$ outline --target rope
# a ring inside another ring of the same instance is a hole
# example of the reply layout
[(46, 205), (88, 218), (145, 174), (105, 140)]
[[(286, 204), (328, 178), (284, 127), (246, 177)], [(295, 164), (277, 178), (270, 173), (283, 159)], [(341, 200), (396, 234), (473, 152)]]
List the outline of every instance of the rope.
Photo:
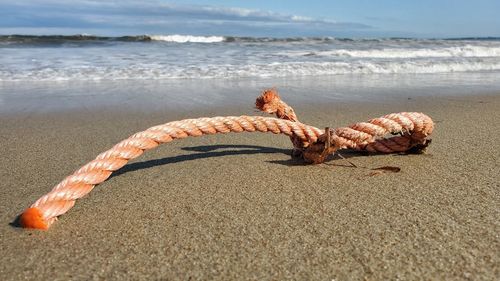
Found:
[[(431, 141), (427, 137), (432, 133), (434, 126), (432, 119), (428, 116), (422, 113), (414, 112), (403, 112), (390, 114), (364, 122), (357, 123), (347, 127), (343, 127), (332, 130), (327, 130), (329, 135), (321, 135), (316, 143), (307, 143), (292, 136), (291, 139), (294, 146), (294, 156), (302, 156), (307, 162), (314, 163), (321, 163), (325, 161), (327, 155), (334, 153), (337, 149), (351, 149), (363, 151), (384, 153), (405, 152), (422, 152), (428, 145)], [(270, 114), (274, 114), (279, 118), (298, 122), (298, 119), (292, 107), (291, 107), (281, 100), (275, 88), (264, 91), (256, 100), (256, 107), (262, 111)], [(387, 134), (398, 135), (388, 138), (384, 138)]]
[(57, 217), (65, 213), (74, 206), (75, 200), (83, 197), (87, 194), (97, 185), (108, 179), (112, 172), (121, 168), (130, 160), (138, 157), (145, 151), (156, 147), (162, 143), (167, 143), (176, 139), (221, 133), (238, 132), (269, 132), (288, 135), (309, 143), (314, 143), (323, 131), (317, 128), (297, 122), (274, 118), (255, 116), (246, 116), (230, 117), (221, 117), (189, 119), (171, 122), (161, 125), (152, 127), (144, 131), (135, 134), (117, 144), (112, 148), (98, 155), (95, 160), (88, 163), (56, 185), (51, 191), (40, 198), (27, 209), (23, 213), (20, 217), (21, 226), (28, 228), (47, 229), (56, 221)]
[[(314, 127), (300, 123), (293, 109), (281, 100), (275, 89), (271, 89), (263, 92), (256, 102), (256, 107), (265, 112), (276, 115), (281, 119), (257, 116), (221, 117), (190, 119), (172, 122), (152, 127), (146, 130), (135, 134), (120, 142), (110, 149), (100, 154), (92, 161), (82, 167), (55, 186), (51, 191), (40, 198), (20, 215), (20, 224), (25, 228), (47, 229), (56, 221), (57, 217), (65, 213), (74, 206), (76, 200), (85, 196), (97, 185), (105, 181), (112, 173), (127, 164), (129, 160), (139, 157), (146, 150), (154, 148), (161, 144), (188, 137), (231, 132), (267, 132), (289, 135), (294, 146), (294, 154), (302, 156), (307, 163), (321, 163), (325, 161), (327, 156), (339, 149), (347, 148), (351, 149), (387, 153), (412, 151), (410, 150), (422, 151), (431, 142), (427, 138), (432, 132), (434, 126), (432, 119), (423, 113), (407, 112), (389, 114), (382, 117), (333, 130), (326, 128), (324, 131)], [(383, 137), (388, 134), (401, 134), (388, 138)]]

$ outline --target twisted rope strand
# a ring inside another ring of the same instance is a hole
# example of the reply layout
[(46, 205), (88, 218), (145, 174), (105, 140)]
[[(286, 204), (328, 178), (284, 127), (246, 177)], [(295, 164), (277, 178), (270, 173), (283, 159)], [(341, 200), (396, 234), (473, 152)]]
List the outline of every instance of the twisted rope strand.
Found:
[(277, 134), (283, 134), (295, 137), (305, 142), (316, 142), (317, 138), (324, 132), (320, 129), (297, 122), (273, 118), (257, 116), (244, 116), (230, 117), (221, 117), (190, 119), (172, 122), (152, 127), (144, 131), (135, 134), (120, 142), (110, 149), (100, 154), (93, 160), (82, 167), (55, 186), (51, 191), (40, 198), (29, 208), (24, 211), (20, 218), (21, 225), (28, 228), (47, 229), (54, 223), (57, 217), (65, 213), (74, 206), (76, 200), (86, 195), (98, 184), (108, 179), (112, 172), (121, 168), (130, 160), (138, 157), (146, 150), (154, 148), (163, 143), (167, 143), (177, 139), (208, 134), (235, 132), (271, 132)]
[[(356, 123), (348, 127), (343, 127), (335, 129), (336, 136), (334, 138), (336, 143), (339, 148), (346, 148), (358, 150), (366, 150), (372, 152), (390, 153), (407, 151), (417, 144), (424, 144), (428, 136), (432, 133), (434, 126), (432, 119), (428, 116), (422, 113), (414, 112), (403, 112), (399, 113), (393, 113), (365, 122)], [(395, 136), (388, 138), (383, 138), (388, 134), (401, 134), (401, 136)]]

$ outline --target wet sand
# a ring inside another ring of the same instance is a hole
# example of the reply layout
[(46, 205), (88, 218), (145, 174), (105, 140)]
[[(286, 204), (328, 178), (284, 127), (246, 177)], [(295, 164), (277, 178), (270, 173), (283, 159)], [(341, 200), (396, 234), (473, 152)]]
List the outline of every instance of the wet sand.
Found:
[[(321, 127), (337, 127), (398, 111), (419, 111), (427, 113), (437, 122), (432, 144), (425, 155), (381, 155), (367, 156), (355, 153), (343, 153), (357, 168), (336, 157), (323, 165), (305, 166), (289, 157), (290, 145), (288, 137), (257, 133), (231, 134), (185, 139), (161, 146), (133, 161), (82, 199), (47, 231), (24, 230), (11, 224), (16, 216), (65, 177), (100, 153), (131, 134), (154, 125), (190, 117), (225, 115), (258, 114), (251, 107), (209, 108), (180, 112), (167, 110), (122, 112), (111, 110), (0, 115), (0, 143), (3, 153), (0, 159), (0, 250), (0, 274), (3, 280), (37, 279), (42, 280), (176, 280), (284, 280), (384, 280), (492, 280), (500, 278), (500, 185), (499, 168), (500, 94), (478, 96), (402, 97), (391, 102), (311, 104), (293, 105), (302, 122)], [(370, 176), (371, 168), (394, 166), (401, 168), (400, 172)]]

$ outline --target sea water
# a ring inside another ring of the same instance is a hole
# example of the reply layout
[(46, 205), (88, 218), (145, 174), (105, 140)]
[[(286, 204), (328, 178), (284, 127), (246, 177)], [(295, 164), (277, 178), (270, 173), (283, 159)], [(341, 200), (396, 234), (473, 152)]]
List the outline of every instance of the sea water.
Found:
[[(427, 87), (454, 89), (459, 92), (469, 88), (484, 89), (494, 91), (500, 90), (500, 38), (424, 39), (393, 38), (387, 39), (351, 39), (326, 37), (316, 38), (267, 38), (177, 35), (152, 35), (113, 37), (100, 37), (87, 35), (65, 36), (0, 36), (0, 107), (20, 98), (18, 91), (23, 92), (23, 97), (80, 96), (91, 92), (95, 95), (118, 95), (117, 88), (133, 96), (152, 97), (166, 95), (171, 101), (180, 100), (179, 95), (186, 96), (190, 102), (208, 103), (219, 91), (237, 99), (240, 91), (235, 89), (245, 80), (244, 88), (255, 87), (254, 94), (258, 94), (259, 87), (286, 86), (300, 92), (300, 87), (325, 87), (316, 91), (326, 98), (330, 96), (352, 98), (368, 90), (390, 91), (396, 89)], [(189, 87), (189, 93), (181, 90)]]

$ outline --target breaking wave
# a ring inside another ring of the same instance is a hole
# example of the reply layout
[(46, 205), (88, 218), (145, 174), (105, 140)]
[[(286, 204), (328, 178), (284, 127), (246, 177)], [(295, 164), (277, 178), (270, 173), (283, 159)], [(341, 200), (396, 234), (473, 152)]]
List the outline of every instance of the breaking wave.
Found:
[(229, 43), (277, 43), (281, 42), (285, 43), (292, 42), (329, 42), (333, 40), (346, 41), (353, 41), (350, 39), (336, 39), (332, 37), (295, 37), (285, 38), (263, 37), (247, 37), (225, 36), (207, 36), (185, 35), (176, 34), (158, 35), (134, 35), (111, 37), (113, 36), (100, 36), (85, 34), (78, 34), (76, 35), (0, 35), (0, 45), (18, 44), (37, 45), (74, 43), (85, 44), (93, 44), (117, 42), (155, 42), (188, 43), (218, 43), (222, 42)]
[(194, 43), (212, 43), (223, 42), (225, 41), (225, 37), (219, 36), (202, 36), (180, 35), (150, 35), (148, 36), (151, 40), (156, 41), (164, 41), (166, 42), (185, 43), (189, 42)]

